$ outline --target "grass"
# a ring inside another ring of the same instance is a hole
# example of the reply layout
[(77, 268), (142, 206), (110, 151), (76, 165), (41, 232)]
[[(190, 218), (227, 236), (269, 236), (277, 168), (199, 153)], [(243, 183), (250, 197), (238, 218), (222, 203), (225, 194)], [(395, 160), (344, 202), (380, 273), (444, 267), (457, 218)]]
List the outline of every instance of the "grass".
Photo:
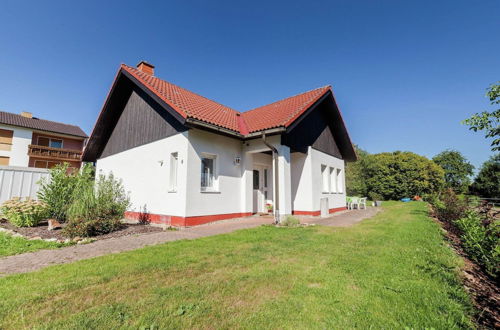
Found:
[(0, 257), (3, 257), (22, 253), (31, 252), (42, 249), (49, 249), (58, 248), (65, 245), (64, 243), (50, 242), (45, 241), (41, 240), (28, 240), (22, 237), (14, 237), (11, 235), (0, 231)]
[(190, 241), (179, 241), (44, 269), (37, 272), (0, 278), (0, 328), (34, 327), (39, 328), (325, 328), (471, 328), (472, 307), (458, 277), (461, 261), (444, 242), (440, 229), (426, 214), (426, 204), (417, 202), (406, 203), (384, 202), (385, 212), (350, 228), (313, 227), (281, 228), (266, 226)]

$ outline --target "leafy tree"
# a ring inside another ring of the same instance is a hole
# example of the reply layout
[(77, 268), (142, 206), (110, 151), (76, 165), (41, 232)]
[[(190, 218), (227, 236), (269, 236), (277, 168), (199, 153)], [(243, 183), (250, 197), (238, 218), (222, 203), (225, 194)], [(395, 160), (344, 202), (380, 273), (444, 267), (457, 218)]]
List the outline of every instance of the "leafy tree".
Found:
[(483, 164), (471, 188), (472, 192), (486, 198), (500, 198), (500, 154), (496, 154)]
[[(500, 108), (491, 112), (485, 111), (475, 114), (471, 117), (461, 122), (468, 125), (470, 130), (476, 131), (485, 131), (486, 133), (485, 138), (493, 138), (491, 145), (493, 151), (500, 151)], [(496, 84), (493, 84), (489, 87), (486, 95), (489, 99), (492, 105), (500, 104), (500, 82)]]
[(444, 170), (434, 162), (424, 157), (411, 152), (405, 152), (395, 151), (365, 156), (363, 174), (366, 183), (368, 195), (380, 195), (385, 199), (399, 199), (405, 197), (410, 197), (432, 193), (441, 189), (444, 184)]
[(471, 183), (470, 178), (473, 174), (474, 166), (470, 164), (464, 156), (460, 152), (453, 150), (445, 150), (437, 155), (432, 159), (435, 163), (442, 167), (445, 173), (445, 183), (448, 188), (452, 188), (456, 193), (465, 193)]
[(366, 196), (367, 190), (365, 179), (363, 174), (364, 168), (364, 162), (367, 155), (368, 157), (368, 152), (360, 148), (356, 145), (354, 145), (358, 160), (355, 162), (350, 162), (346, 164), (346, 191), (349, 196), (358, 195)]

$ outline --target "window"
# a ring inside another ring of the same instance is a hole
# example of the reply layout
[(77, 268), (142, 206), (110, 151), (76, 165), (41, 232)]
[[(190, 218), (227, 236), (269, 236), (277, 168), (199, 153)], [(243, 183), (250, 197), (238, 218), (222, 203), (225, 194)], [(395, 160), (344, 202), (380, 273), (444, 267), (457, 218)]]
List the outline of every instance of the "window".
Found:
[(38, 145), (43, 146), (55, 148), (63, 148), (63, 143), (62, 139), (51, 138), (40, 136), (38, 138)]
[(322, 190), (324, 193), (328, 193), (329, 191), (329, 174), (328, 167), (325, 165), (321, 165), (322, 183)]
[(343, 193), (343, 182), (342, 171), (341, 169), (337, 169), (337, 192), (339, 193)]
[(9, 164), (10, 158), (5, 156), (0, 156), (0, 165), (8, 166)]
[(177, 191), (177, 176), (178, 158), (178, 154), (179, 153), (175, 152), (170, 154), (170, 178), (169, 183), (170, 181), (170, 186), (169, 190), (173, 192)]
[(215, 166), (216, 156), (214, 155), (204, 155), (201, 159), (201, 191), (216, 191), (216, 179), (215, 170), (216, 170)]
[(260, 174), (259, 170), (253, 170), (253, 188), (254, 190), (258, 190), (260, 185), (259, 183), (260, 179)]
[(0, 129), (0, 150), (9, 151), (11, 150), (12, 144), (13, 132), (12, 130), (8, 130)]
[(331, 167), (330, 168), (330, 191), (331, 193), (335, 193), (337, 192), (336, 177), (336, 173), (335, 168)]
[(63, 148), (63, 141), (59, 139), (51, 139), (50, 143), (50, 147), (55, 148)]
[(264, 188), (267, 188), (268, 186), (268, 169), (266, 169), (268, 168), (264, 169)]

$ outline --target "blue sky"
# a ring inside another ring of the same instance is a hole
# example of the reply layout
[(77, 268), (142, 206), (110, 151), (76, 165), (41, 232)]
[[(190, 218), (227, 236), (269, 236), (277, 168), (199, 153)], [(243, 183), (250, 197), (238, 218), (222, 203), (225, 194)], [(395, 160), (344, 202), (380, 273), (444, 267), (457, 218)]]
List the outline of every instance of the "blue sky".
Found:
[(477, 111), (492, 109), (484, 95), (486, 87), (500, 79), (500, 18), (500, 2), (496, 0), (468, 1), (352, 1), (206, 1), (2, 1), (0, 16), (0, 109), (11, 112), (30, 111), (41, 118), (77, 124), (89, 134), (120, 63), (134, 64), (143, 59), (155, 64), (157, 76), (239, 110), (245, 110), (327, 84), (332, 85), (353, 142), (372, 153), (397, 150), (408, 150), (430, 157), (447, 148), (458, 149), (477, 167), (492, 154), (482, 134), (469, 131), (459, 122)]

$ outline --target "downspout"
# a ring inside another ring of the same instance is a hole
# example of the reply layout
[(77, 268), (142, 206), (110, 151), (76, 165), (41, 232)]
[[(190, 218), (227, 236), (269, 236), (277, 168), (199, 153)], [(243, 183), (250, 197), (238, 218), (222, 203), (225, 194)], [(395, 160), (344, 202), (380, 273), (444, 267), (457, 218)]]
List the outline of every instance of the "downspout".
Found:
[(262, 137), (263, 142), (272, 152), (272, 156), (274, 168), (273, 179), (274, 177), (274, 193), (275, 197), (273, 209), (274, 211), (275, 224), (278, 224), (280, 222), (279, 205), (279, 192), (278, 165), (278, 150), (273, 146), (266, 141), (266, 134), (264, 133), (263, 132)]

